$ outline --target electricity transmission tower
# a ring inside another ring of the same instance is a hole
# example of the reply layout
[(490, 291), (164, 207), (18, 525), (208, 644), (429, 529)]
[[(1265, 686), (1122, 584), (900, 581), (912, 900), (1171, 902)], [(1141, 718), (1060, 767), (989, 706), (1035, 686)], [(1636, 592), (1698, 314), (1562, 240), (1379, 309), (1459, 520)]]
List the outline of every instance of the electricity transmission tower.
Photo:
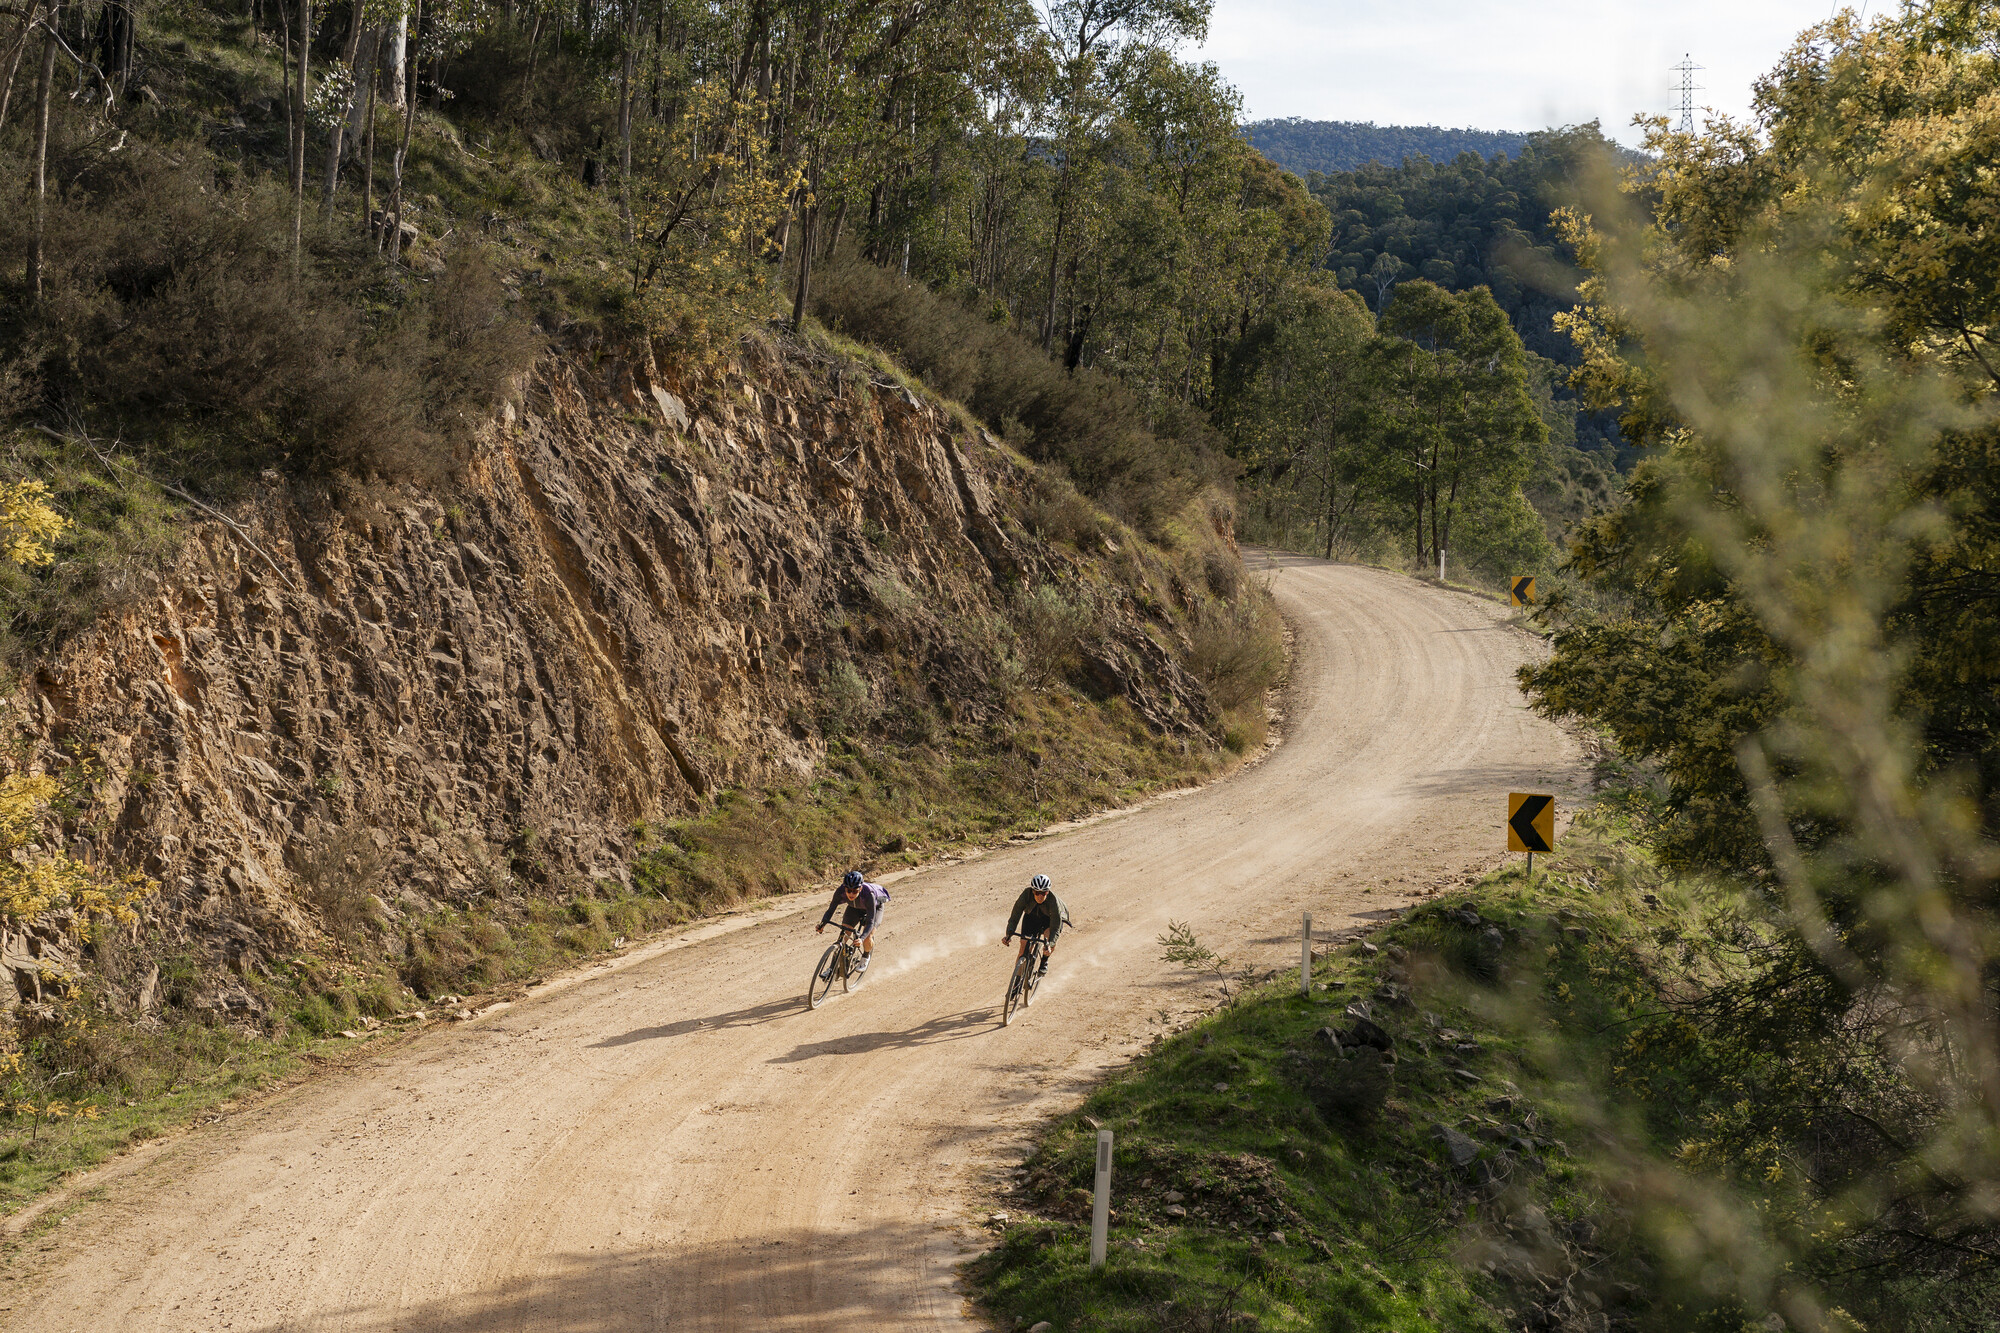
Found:
[(1684, 60), (1671, 69), (1680, 75), (1679, 92), (1679, 109), (1680, 117), (1677, 129), (1680, 133), (1691, 134), (1695, 131), (1693, 94), (1703, 88), (1693, 81), (1694, 73), (1705, 68), (1692, 62), (1691, 55), (1684, 55)]

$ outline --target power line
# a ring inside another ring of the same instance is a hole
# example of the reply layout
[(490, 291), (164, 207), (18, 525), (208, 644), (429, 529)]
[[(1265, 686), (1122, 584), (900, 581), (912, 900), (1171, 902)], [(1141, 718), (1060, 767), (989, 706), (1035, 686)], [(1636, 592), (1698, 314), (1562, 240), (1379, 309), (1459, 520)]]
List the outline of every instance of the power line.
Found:
[(1694, 73), (1705, 68), (1692, 62), (1691, 55), (1684, 55), (1683, 61), (1670, 68), (1680, 75), (1679, 92), (1679, 108), (1680, 118), (1677, 128), (1680, 133), (1691, 134), (1695, 131), (1694, 112), (1694, 94), (1704, 89), (1693, 81)]

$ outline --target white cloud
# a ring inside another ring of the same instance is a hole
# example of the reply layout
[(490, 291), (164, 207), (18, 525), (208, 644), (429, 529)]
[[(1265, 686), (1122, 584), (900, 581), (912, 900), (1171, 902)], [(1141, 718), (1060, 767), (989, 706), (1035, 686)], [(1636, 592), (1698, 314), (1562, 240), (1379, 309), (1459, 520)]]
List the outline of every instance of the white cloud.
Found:
[(1636, 144), (1629, 120), (1637, 112), (1671, 114), (1678, 101), (1673, 66), (1687, 53), (1702, 66), (1696, 102), (1740, 117), (1748, 112), (1752, 80), (1772, 67), (1801, 30), (1830, 16), (1828, 0), (1686, 0), (1671, 6), (1560, 0), (1437, 0), (1416, 4), (1371, 0), (1216, 0), (1207, 44), (1192, 54), (1215, 62), (1244, 95), (1246, 118), (1301, 117), (1514, 130), (1598, 119), (1615, 138)]

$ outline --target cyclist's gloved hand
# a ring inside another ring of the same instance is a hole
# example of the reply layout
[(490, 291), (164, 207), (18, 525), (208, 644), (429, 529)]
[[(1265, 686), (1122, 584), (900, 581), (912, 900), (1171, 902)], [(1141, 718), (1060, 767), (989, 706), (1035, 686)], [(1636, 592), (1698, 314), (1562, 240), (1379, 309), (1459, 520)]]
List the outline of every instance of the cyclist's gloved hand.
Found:
[(825, 923), (822, 923), (816, 927), (815, 932), (816, 934), (823, 933), (825, 927)]

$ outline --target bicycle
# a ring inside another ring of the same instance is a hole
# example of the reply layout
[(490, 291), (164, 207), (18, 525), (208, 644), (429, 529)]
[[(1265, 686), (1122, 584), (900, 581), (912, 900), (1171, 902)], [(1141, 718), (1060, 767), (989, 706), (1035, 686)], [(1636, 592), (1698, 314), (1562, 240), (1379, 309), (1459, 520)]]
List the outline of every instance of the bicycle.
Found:
[(1022, 952), (1011, 975), (1003, 1007), (1003, 1026), (1010, 1025), (1017, 1010), (1030, 1005), (1042, 975), (1042, 968), (1051, 947), (1047, 935), (1037, 934), (1026, 939), (1026, 947)]
[(809, 1009), (817, 1009), (829, 995), (835, 980), (841, 981), (844, 992), (851, 992), (859, 982), (861, 950), (857, 933), (853, 927), (841, 925), (839, 929), (841, 938), (824, 951), (809, 983), (807, 999)]

